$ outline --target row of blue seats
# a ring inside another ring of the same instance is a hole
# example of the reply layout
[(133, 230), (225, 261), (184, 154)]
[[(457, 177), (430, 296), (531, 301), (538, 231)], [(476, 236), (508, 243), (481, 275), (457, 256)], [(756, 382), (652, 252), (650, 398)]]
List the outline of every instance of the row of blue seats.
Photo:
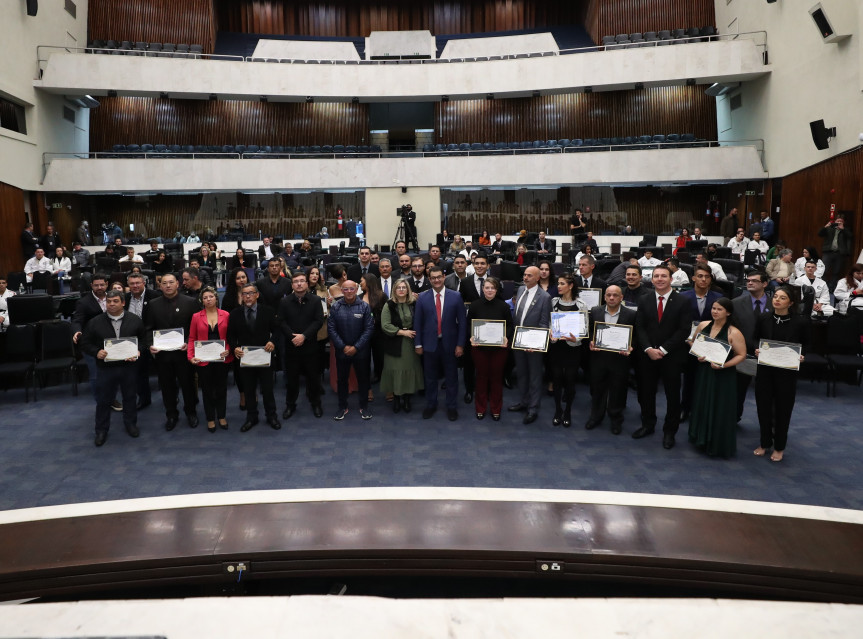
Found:
[(424, 144), (423, 153), (438, 155), (461, 154), (465, 153), (506, 152), (548, 153), (563, 152), (574, 152), (582, 150), (604, 150), (606, 146), (611, 150), (622, 150), (668, 148), (677, 148), (709, 146), (709, 142), (697, 138), (693, 133), (685, 134), (651, 135), (604, 138), (541, 140), (518, 142), (498, 142), (447, 144)]
[(373, 157), (382, 152), (380, 145), (315, 145), (311, 146), (229, 145), (201, 145), (127, 144), (115, 144), (110, 151), (102, 152), (101, 157), (131, 158), (150, 157), (188, 157), (192, 155), (205, 154), (211, 157), (234, 157), (238, 155), (249, 156), (258, 158), (279, 155), (320, 155), (324, 154), (341, 155), (348, 157)]

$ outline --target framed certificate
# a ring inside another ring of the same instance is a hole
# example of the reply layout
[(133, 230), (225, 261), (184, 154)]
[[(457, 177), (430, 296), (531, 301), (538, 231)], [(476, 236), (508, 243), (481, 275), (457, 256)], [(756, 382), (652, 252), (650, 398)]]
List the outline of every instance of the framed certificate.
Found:
[(558, 339), (568, 339), (570, 334), (580, 338), (587, 337), (588, 333), (588, 316), (586, 311), (574, 311), (570, 312), (551, 312), (551, 337)]
[(703, 357), (707, 361), (714, 364), (720, 365), (724, 364), (731, 349), (730, 344), (713, 338), (703, 333), (700, 333), (695, 336), (689, 353), (699, 358)]
[(221, 355), (225, 350), (225, 342), (222, 340), (196, 340), (194, 343), (194, 357), (202, 361), (211, 362), (221, 362), (225, 360)]
[(687, 340), (690, 341), (694, 340), (700, 321), (696, 321), (691, 323), (691, 330)]
[(512, 348), (519, 350), (530, 350), (546, 352), (548, 348), (549, 336), (549, 330), (542, 328), (521, 326), (517, 326), (515, 329)]
[(594, 338), (593, 336), (594, 347), (599, 350), (618, 352), (623, 351), (628, 351), (631, 346), (633, 331), (633, 326), (624, 324), (614, 324), (602, 322), (596, 322), (594, 325)]
[(124, 337), (126, 338), (104, 339), (103, 349), (106, 351), (107, 355), (104, 361), (108, 362), (113, 361), (123, 361), (137, 358), (139, 354), (137, 338), (131, 337)]
[(585, 303), (589, 309), (601, 304), (602, 300), (602, 289), (594, 288), (583, 288), (579, 290), (578, 299)]
[(269, 367), (271, 364), (271, 353), (266, 351), (264, 346), (243, 346), (243, 356), (240, 360), (240, 367)]
[(153, 347), (161, 351), (169, 351), (180, 350), (184, 348), (185, 341), (183, 328), (173, 328), (175, 329), (153, 330)]
[(792, 370), (799, 370), (800, 366), (800, 357), (802, 353), (802, 345), (798, 344), (771, 340), (761, 339), (759, 345), (758, 365), (768, 366)]
[(474, 345), (479, 346), (503, 346), (506, 338), (506, 322), (503, 320), (493, 320), (473, 319), (471, 329)]

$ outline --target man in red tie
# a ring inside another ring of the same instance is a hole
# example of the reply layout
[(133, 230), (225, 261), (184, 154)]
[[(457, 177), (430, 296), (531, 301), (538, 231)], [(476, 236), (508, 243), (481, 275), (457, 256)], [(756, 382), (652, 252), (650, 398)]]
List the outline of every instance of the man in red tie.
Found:
[(658, 381), (662, 379), (666, 400), (666, 413), (663, 426), (663, 446), (667, 449), (673, 448), (680, 420), (680, 396), (681, 378), (687, 355), (686, 340), (691, 328), (689, 301), (671, 289), (671, 272), (665, 264), (655, 267), (652, 277), (653, 295), (646, 295), (640, 304), (636, 320), (636, 330), (637, 348), (641, 353), (638, 364), (639, 380), (638, 392), (642, 415), (642, 427), (633, 433), (633, 438), (641, 438), (653, 433), (657, 422), (656, 397)]
[(423, 356), (426, 405), (423, 414), (424, 419), (430, 419), (437, 411), (439, 371), (443, 370), (446, 386), (446, 404), (448, 420), (455, 421), (458, 417), (457, 409), (458, 377), (457, 358), (462, 356), (467, 335), (467, 322), (463, 299), (459, 293), (445, 287), (445, 280), (442, 268), (433, 265), (428, 273), (432, 289), (420, 293), (416, 305), (414, 324), (416, 353)]

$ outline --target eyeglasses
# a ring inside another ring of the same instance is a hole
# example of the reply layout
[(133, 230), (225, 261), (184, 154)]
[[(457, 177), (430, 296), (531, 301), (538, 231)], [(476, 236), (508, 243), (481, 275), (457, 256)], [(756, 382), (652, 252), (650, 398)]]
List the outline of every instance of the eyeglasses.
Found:
[(256, 294), (256, 291), (244, 291), (240, 294), (243, 296), (252, 296)]

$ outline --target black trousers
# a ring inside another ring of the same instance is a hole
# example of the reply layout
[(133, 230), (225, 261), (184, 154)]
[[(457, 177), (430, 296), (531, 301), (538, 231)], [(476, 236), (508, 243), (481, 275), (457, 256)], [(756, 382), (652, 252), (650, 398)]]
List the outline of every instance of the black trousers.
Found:
[(826, 251), (822, 254), (821, 258), (825, 266), (825, 271), (822, 279), (828, 284), (830, 291), (834, 289), (837, 282), (843, 275), (842, 269), (843, 257), (838, 251)]
[(247, 420), (254, 421), (259, 418), (256, 391), (259, 384), (260, 386), (265, 415), (267, 419), (277, 417), (277, 410), (274, 395), (274, 375), (273, 366), (267, 367), (241, 367), (241, 375), (246, 401)]
[(211, 423), (217, 419), (224, 419), (226, 415), (227, 377), (229, 364), (211, 362), (204, 366), (197, 367), (198, 381), (201, 392), (206, 420)]
[(129, 362), (120, 364), (99, 366), (99, 371), (96, 380), (96, 388), (97, 398), (95, 422), (95, 432), (108, 432), (112, 410), (111, 406), (119, 388), (122, 394), (123, 406), (123, 422), (126, 427), (135, 426), (137, 421), (137, 413), (135, 404), (137, 369), (137, 364)]
[(693, 397), (695, 389), (695, 380), (698, 362), (696, 357), (692, 356), (687, 356), (686, 362), (683, 368), (683, 385), (681, 401), (681, 407), (687, 412), (691, 411)]
[(344, 410), (348, 408), (349, 380), (351, 366), (353, 366), (357, 380), (359, 405), (362, 410), (368, 407), (368, 393), (370, 385), (370, 349), (366, 348), (363, 352), (358, 351), (354, 357), (347, 357), (342, 354), (336, 356), (338, 400), (339, 409)]
[(591, 394), (591, 409), (590, 422), (600, 423), (607, 412), (613, 425), (620, 425), (623, 421), (623, 412), (627, 404), (628, 382), (631, 358), (614, 353), (598, 352), (591, 352), (590, 390)]
[(314, 341), (308, 341), (301, 347), (297, 348), (290, 344), (286, 346), (286, 351), (284, 371), (286, 390), (286, 403), (288, 407), (295, 408), (299, 394), (299, 380), (301, 373), (306, 379), (306, 394), (312, 406), (320, 405), (320, 394), (321, 390), (320, 375), (321, 375), (318, 343)]
[(772, 447), (777, 451), (784, 451), (787, 443), (787, 438), (791, 417), (796, 399), (797, 381), (798, 373), (793, 371), (759, 365), (755, 391), (760, 431), (760, 444), (763, 449)]
[(373, 361), (374, 379), (380, 379), (383, 369), (384, 359), (384, 336), (380, 328), (376, 327), (370, 342)]
[(137, 377), (136, 384), (138, 401), (145, 403), (151, 403), (151, 392), (149, 379), (150, 371), (150, 364), (152, 356), (148, 351), (142, 350), (141, 355), (136, 363), (137, 373)]
[(184, 349), (179, 351), (159, 352), (155, 356), (158, 378), (167, 417), (176, 419), (179, 415), (178, 406), (179, 393), (182, 393), (185, 415), (195, 415), (197, 399), (192, 366), (187, 359), (187, 353)]
[(463, 379), (466, 392), (474, 392), (476, 385), (476, 368), (473, 359), (472, 347), (468, 344), (466, 344), (463, 354), (459, 361), (463, 369)]
[(657, 422), (656, 405), (656, 396), (660, 378), (663, 383), (666, 400), (666, 412), (663, 425), (663, 434), (674, 435), (678, 432), (681, 409), (681, 373), (685, 363), (678, 358), (672, 358), (668, 356), (656, 361), (650, 359), (647, 355), (642, 353), (639, 357), (638, 368), (638, 397), (641, 408), (642, 426), (649, 428), (654, 428)]
[(560, 410), (562, 401), (569, 408), (574, 400), (576, 389), (576, 384), (581, 363), (582, 346), (571, 347), (564, 342), (559, 342), (551, 345), (546, 355), (546, 372), (550, 375), (553, 387), (556, 410)]
[(745, 403), (745, 398), (753, 378), (752, 376), (742, 374), (738, 372), (736, 375), (737, 377), (737, 420), (740, 421), (742, 417)]

